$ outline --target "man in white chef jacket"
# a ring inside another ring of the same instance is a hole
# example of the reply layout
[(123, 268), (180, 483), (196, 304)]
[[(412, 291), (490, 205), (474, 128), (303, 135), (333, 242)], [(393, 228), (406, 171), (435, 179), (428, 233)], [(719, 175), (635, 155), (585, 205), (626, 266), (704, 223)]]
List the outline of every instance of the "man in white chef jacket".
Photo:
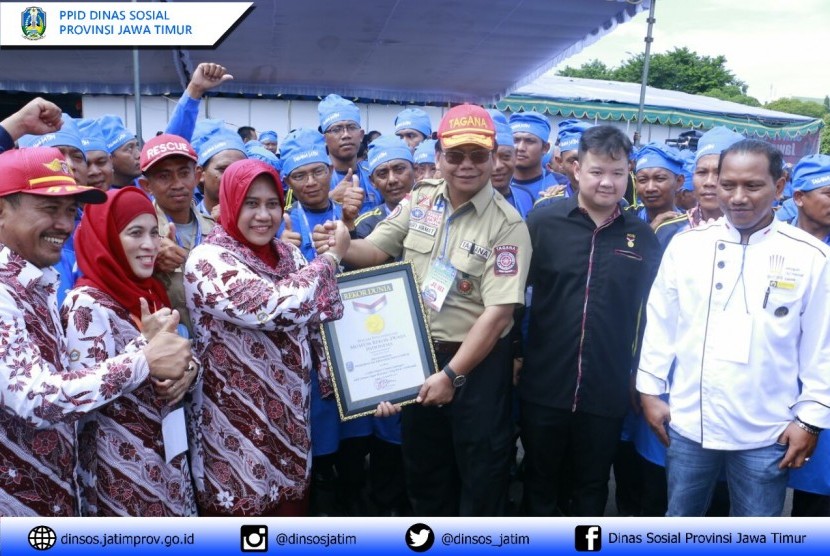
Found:
[[(703, 516), (719, 476), (725, 470), (730, 494), (732, 516), (780, 516), (784, 503), (789, 468), (801, 468), (814, 451), (819, 431), (830, 426), (830, 321), (827, 317), (830, 288), (829, 248), (821, 240), (773, 218), (772, 203), (784, 188), (781, 153), (766, 142), (744, 139), (721, 152), (717, 198), (725, 216), (712, 224), (679, 233), (668, 246), (649, 297), (646, 329), (636, 382), (645, 418), (667, 447), (668, 514), (672, 516)], [(668, 404), (657, 396), (670, 392)]]

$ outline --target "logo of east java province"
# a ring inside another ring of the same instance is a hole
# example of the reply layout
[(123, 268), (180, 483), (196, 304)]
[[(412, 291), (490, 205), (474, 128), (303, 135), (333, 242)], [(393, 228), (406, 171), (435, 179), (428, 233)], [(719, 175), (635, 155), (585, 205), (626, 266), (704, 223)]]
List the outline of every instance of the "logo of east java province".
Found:
[(46, 27), (46, 14), (44, 10), (39, 7), (33, 7), (25, 8), (21, 13), (21, 29), (25, 38), (31, 40), (38, 40), (44, 38)]

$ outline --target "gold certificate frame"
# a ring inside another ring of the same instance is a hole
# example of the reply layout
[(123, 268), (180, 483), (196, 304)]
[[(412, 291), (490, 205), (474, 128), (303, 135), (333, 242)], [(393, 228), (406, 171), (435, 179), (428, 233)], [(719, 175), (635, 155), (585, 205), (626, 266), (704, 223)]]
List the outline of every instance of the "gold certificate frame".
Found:
[(408, 262), (397, 262), (338, 275), (337, 281), (344, 307), (343, 317), (336, 321), (326, 323), (321, 326), (325, 352), (331, 372), (340, 419), (345, 420), (373, 414), (379, 402), (386, 401), (397, 404), (413, 403), (425, 379), (438, 369), (424, 307), (418, 289), (412, 264)]

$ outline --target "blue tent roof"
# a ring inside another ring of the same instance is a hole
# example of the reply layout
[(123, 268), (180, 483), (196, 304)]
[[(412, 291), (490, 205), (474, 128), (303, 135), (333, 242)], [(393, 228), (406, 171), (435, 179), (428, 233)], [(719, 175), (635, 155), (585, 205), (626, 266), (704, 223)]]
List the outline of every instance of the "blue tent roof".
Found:
[[(213, 61), (228, 67), (236, 79), (218, 89), (219, 93), (272, 96), (320, 96), (333, 92), (349, 97), (397, 102), (439, 103), (460, 102), (492, 103), (584, 48), (649, 6), (649, 0), (423, 0), (417, 3), (400, 0), (345, 0), (257, 1), (253, 9), (214, 49), (141, 49), (141, 93), (146, 94), (181, 93), (198, 62)], [(0, 90), (39, 93), (134, 94), (131, 49), (44, 49), (33, 47), (0, 50)]]

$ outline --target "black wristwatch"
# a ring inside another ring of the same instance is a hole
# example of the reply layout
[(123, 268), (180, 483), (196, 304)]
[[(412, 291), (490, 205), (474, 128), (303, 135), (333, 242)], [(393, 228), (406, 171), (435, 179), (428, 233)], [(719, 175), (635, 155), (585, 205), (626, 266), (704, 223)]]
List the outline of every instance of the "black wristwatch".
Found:
[(447, 364), (443, 369), (443, 371), (449, 378), (454, 388), (458, 388), (463, 386), (466, 382), (466, 375), (459, 375)]

